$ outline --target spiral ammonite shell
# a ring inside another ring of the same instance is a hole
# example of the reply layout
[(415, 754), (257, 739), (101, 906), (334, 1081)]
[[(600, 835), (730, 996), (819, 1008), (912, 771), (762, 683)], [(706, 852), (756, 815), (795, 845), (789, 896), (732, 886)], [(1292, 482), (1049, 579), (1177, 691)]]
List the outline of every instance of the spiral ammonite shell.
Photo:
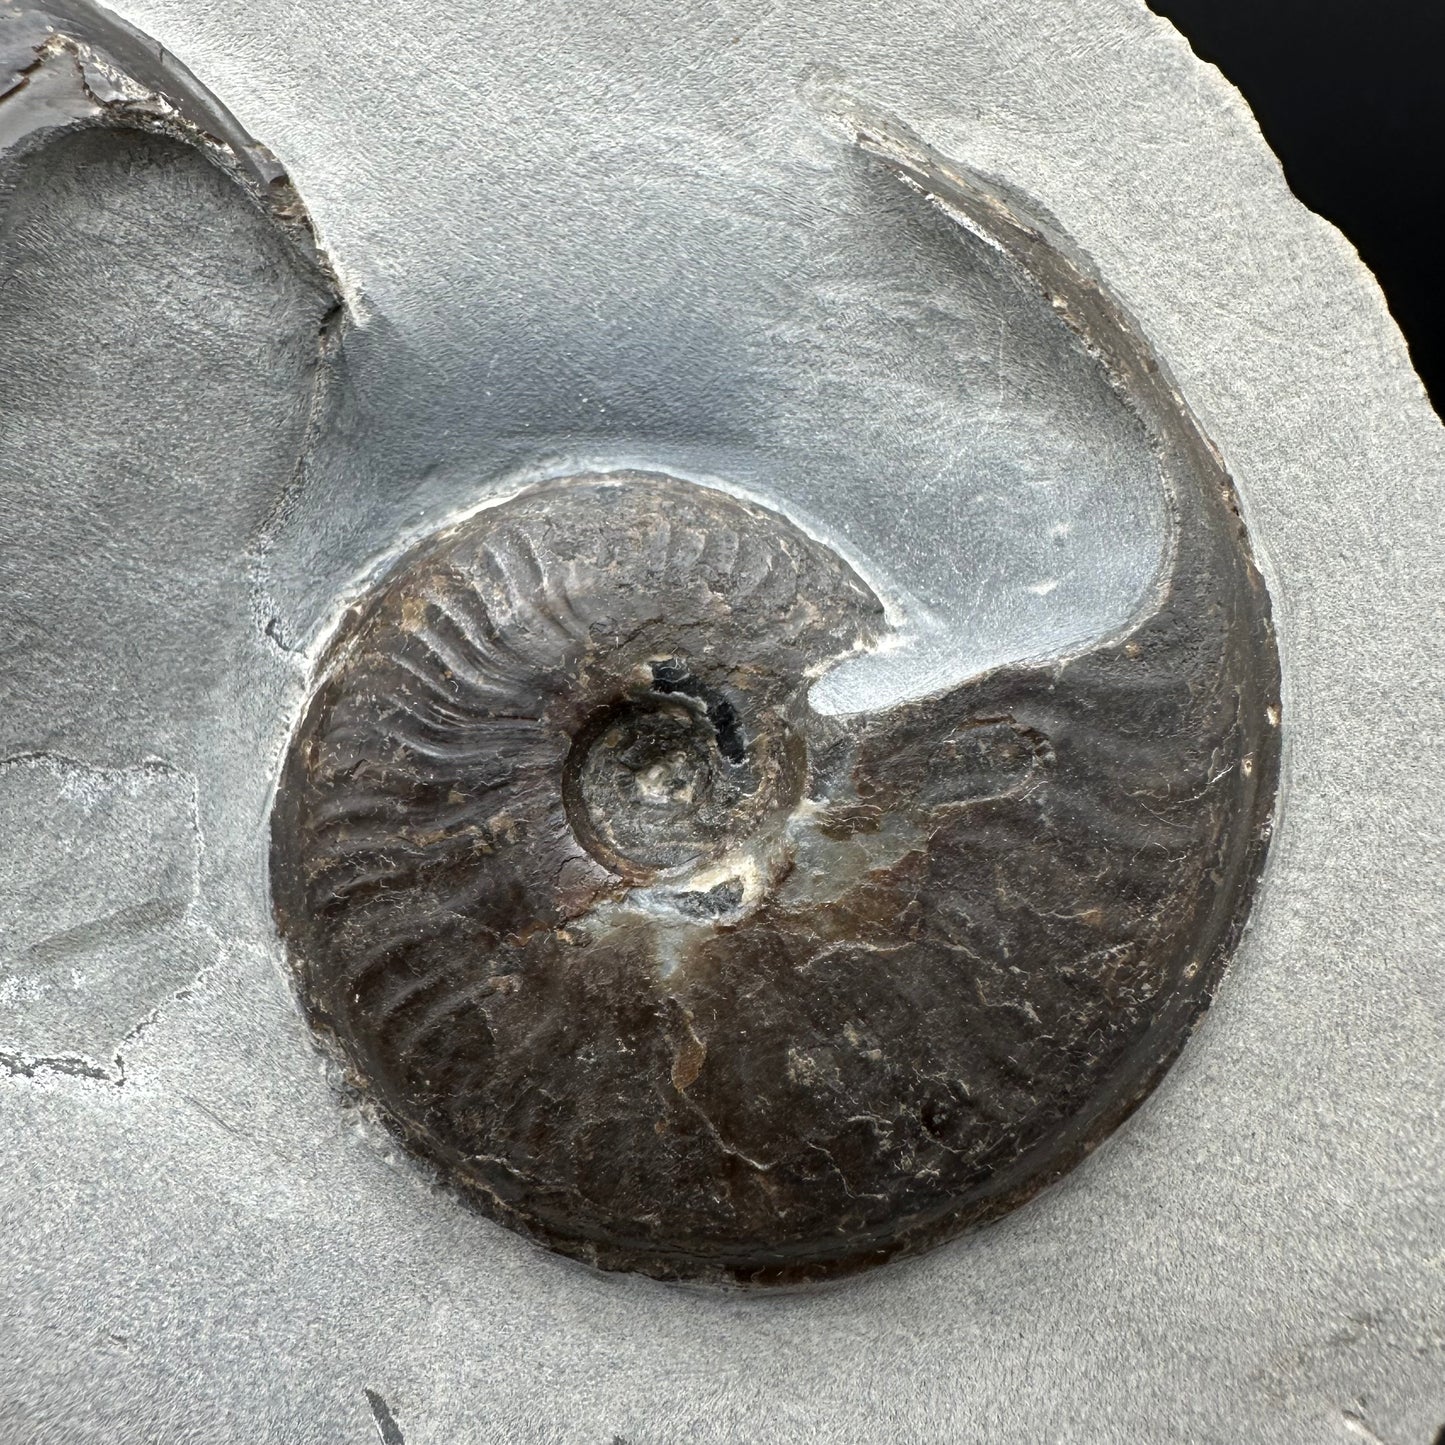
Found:
[(1153, 596), (1125, 631), (1070, 657), (997, 668), (936, 695), (863, 714), (824, 716), (809, 706), (811, 682), (886, 630), (880, 601), (842, 558), (773, 511), (711, 488), (642, 472), (576, 476), (535, 487), (438, 534), (403, 557), (341, 621), (288, 754), (272, 818), (272, 889), (309, 1016), (392, 1129), (479, 1208), (562, 1252), (666, 1278), (745, 1283), (805, 1282), (916, 1251), (1011, 1208), (1070, 1167), (1148, 1094), (1199, 1018), (1238, 935), (1269, 832), (1278, 756), (1279, 673), (1268, 609), (1227, 476), (1133, 326), (1067, 252), (993, 187), (954, 170), (903, 131), (859, 123), (859, 142), (1032, 273), (1150, 430), (1171, 503), (1172, 547)]
[(580, 477), (528, 491), (415, 550), (345, 622), (290, 755), (276, 811), (273, 864), (278, 905), (311, 1009), (400, 1134), (486, 1210), (568, 1252), (665, 1276), (784, 1280), (843, 1270), (919, 1246), (1009, 1204), (1053, 1174), (1133, 1104), (1180, 1042), (1213, 982), (1253, 838), (1237, 825), (1262, 763), (1252, 697), (1228, 667), (1233, 620), (1208, 581), (1177, 587), (1156, 614), (1116, 644), (1048, 670), (1003, 669), (942, 696), (873, 715), (824, 718), (808, 708), (810, 680), (879, 633), (881, 606), (847, 564), (780, 517), (716, 491), (653, 475)]

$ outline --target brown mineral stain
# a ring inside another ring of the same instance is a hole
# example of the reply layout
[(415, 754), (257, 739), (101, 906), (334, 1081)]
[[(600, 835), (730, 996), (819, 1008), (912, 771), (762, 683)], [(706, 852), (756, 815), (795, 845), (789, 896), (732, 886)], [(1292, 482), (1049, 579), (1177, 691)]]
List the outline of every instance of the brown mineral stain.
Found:
[(683, 1092), (697, 1080), (706, 1058), (706, 1044), (693, 1033), (689, 1023), (687, 1035), (679, 1044), (671, 1072), (671, 1082), (676, 1089)]

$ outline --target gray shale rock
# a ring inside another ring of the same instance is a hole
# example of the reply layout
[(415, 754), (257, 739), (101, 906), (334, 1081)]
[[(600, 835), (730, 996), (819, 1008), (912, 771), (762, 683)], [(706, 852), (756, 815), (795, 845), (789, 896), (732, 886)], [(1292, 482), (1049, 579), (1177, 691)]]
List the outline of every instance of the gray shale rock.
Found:
[[(1445, 1419), (1439, 540), (1445, 444), (1380, 297), (1348, 246), (1290, 195), (1239, 98), (1134, 0), (930, 0), (910, 6), (86, 2), (0, 8), (0, 1441), (1430, 1441)], [(448, 679), (418, 646), (442, 621), (420, 585), (470, 556), (451, 616), (521, 628), (529, 666), (491, 674), (465, 664)], [(734, 565), (694, 565), (730, 534), (788, 556), (815, 612), (753, 614)], [(564, 1251), (664, 1277), (799, 1283), (911, 1253), (833, 1288), (741, 1294), (600, 1274), (491, 1225), (459, 1195)], [(460, 740), (500, 721), (466, 668), (547, 744), (487, 780)], [(579, 631), (516, 610), (564, 558)], [(352, 749), (387, 761), (369, 837)], [(660, 536), (643, 526), (661, 499), (698, 525)], [(622, 553), (581, 503), (617, 498)]]

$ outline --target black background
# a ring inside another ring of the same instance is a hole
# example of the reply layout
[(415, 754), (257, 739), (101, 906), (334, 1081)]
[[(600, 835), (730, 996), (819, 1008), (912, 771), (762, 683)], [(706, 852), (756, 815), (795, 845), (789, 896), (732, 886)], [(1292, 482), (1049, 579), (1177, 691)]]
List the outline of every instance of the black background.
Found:
[(1445, 244), (1438, 227), (1445, 205), (1445, 0), (1150, 0), (1151, 8), (1168, 19), (1188, 38), (1198, 56), (1216, 65), (1248, 100), (1296, 195), (1344, 231), (1379, 280), (1437, 410), (1445, 415)]

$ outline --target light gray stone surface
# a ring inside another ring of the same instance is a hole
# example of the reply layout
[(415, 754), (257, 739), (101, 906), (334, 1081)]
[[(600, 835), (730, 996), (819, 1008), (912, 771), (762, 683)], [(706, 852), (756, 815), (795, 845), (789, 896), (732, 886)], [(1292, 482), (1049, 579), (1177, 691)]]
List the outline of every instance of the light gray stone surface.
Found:
[[(1375, 285), (1342, 237), (1294, 201), (1240, 98), (1133, 0), (972, 0), (914, 5), (456, 4), (126, 2), (122, 13), (183, 59), (289, 167), (348, 293), (352, 390), (325, 400), (343, 439), (298, 480), (320, 299), (198, 167), (153, 146), (97, 221), (82, 191), (53, 186), (7, 212), (4, 253), (72, 258), (122, 235), (106, 269), (73, 272), (87, 306), (36, 314), (66, 289), (3, 290), (4, 820), (0, 1227), (0, 1441), (363, 1441), (379, 1434), (367, 1389), (384, 1398), (406, 1442), (1357, 1442), (1426, 1445), (1445, 1421), (1445, 1013), (1441, 990), (1442, 436)], [(463, 1212), (337, 1099), (292, 1002), (267, 913), (263, 835), (269, 788), (314, 645), (345, 588), (403, 537), (540, 471), (635, 459), (755, 490), (844, 547), (894, 601), (907, 648), (837, 691), (837, 705), (1092, 638), (1129, 616), (1168, 541), (1150, 462), (1123, 411), (1005, 273), (858, 157), (818, 105), (836, 87), (898, 116), (935, 146), (1047, 208), (1140, 321), (1236, 476), (1275, 603), (1285, 667), (1287, 783), (1269, 871), (1247, 938), (1201, 1030), (1151, 1101), (1078, 1171), (1002, 1222), (921, 1259), (812, 1296), (725, 1298), (588, 1273)], [(73, 977), (36, 966), (91, 921), (163, 900), (140, 982), (117, 964), (80, 1007)], [(55, 985), (52, 1013), (15, 1010), (21, 976)], [(267, 305), (213, 283), (255, 264)], [(65, 838), (78, 840), (65, 882), (51, 881)]]
[(122, 769), (94, 768), (49, 753), (8, 758), (0, 767), (0, 817), (19, 820), (0, 858), (0, 1037), (14, 1049), (7, 1061), (19, 1071), (66, 1065), (120, 1081), (124, 1062), (117, 1057), (124, 1041), (152, 1020), (158, 1007), (190, 982), (207, 958), (205, 934), (195, 928), (191, 907), (198, 902), (198, 852), (194, 821), (194, 782), (155, 762)]

